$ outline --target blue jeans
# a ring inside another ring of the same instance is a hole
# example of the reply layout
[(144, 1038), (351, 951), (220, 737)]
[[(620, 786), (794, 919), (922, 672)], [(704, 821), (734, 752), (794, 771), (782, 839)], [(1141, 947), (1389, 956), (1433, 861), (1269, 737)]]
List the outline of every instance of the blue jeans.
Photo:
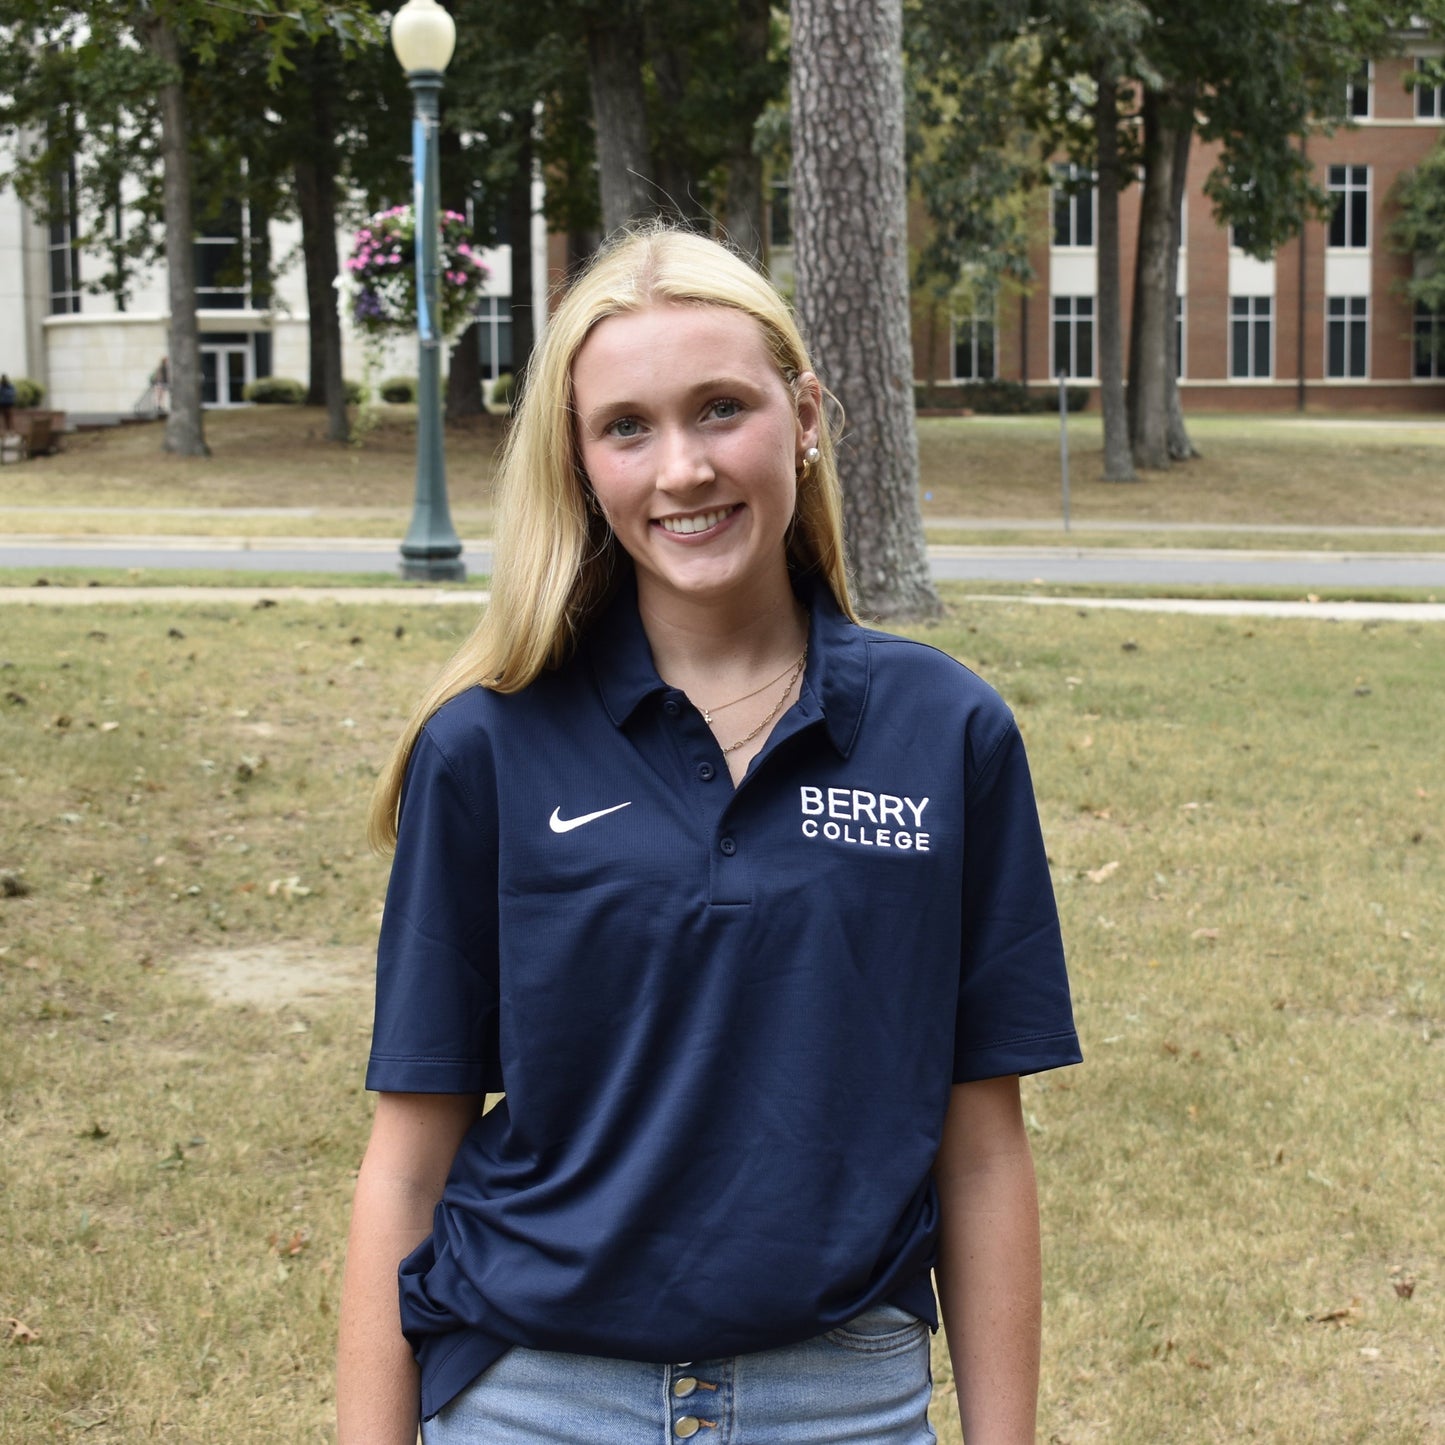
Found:
[(895, 1306), (873, 1307), (843, 1326), (795, 1346), (713, 1360), (657, 1364), (513, 1348), (422, 1428), (423, 1445), (670, 1445), (690, 1439), (701, 1445), (930, 1445), (937, 1438), (926, 1420), (931, 1387), (928, 1326)]

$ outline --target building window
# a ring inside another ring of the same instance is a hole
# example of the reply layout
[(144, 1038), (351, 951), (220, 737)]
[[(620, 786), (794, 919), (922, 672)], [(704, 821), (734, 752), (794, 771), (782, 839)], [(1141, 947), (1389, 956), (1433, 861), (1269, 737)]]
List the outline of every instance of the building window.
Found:
[(996, 323), (992, 315), (954, 318), (952, 322), (953, 340), (952, 348), (953, 364), (953, 380), (961, 382), (976, 382), (996, 379)]
[(1346, 115), (1354, 120), (1367, 119), (1372, 115), (1372, 84), (1373, 66), (1371, 62), (1365, 62), (1346, 85)]
[(230, 199), (200, 225), (195, 243), (195, 286), (196, 304), (199, 309), (245, 309), (250, 303), (246, 258), (249, 250), (249, 211), (242, 203)]
[[(1414, 89), (1415, 107), (1415, 118), (1422, 120), (1440, 121), (1445, 120), (1445, 85), (1437, 85), (1417, 84)], [(1418, 57), (1415, 62), (1416, 73), (1425, 70), (1425, 63)]]
[(1053, 331), (1053, 375), (1063, 374), (1078, 378), (1087, 378), (1095, 376), (1094, 343), (1095, 300), (1090, 296), (1055, 296), (1052, 303)]
[(1328, 245), (1332, 248), (1363, 249), (1369, 246), (1369, 167), (1361, 165), (1331, 165), (1328, 174), (1329, 191), (1333, 207), (1329, 224)]
[(1053, 207), (1053, 245), (1057, 248), (1081, 248), (1095, 246), (1095, 191), (1092, 186), (1092, 174), (1074, 165), (1060, 165), (1054, 166)]
[(513, 371), (511, 300), (503, 296), (482, 296), (474, 314), (478, 324), (478, 343), (481, 373), (484, 380), (492, 381), (502, 374)]
[(1362, 378), (1368, 375), (1368, 298), (1363, 296), (1327, 297), (1326, 376), (1330, 378)]
[(48, 248), (50, 284), (50, 313), (55, 314), (79, 313), (81, 309), (80, 248), (77, 179), (74, 159), (51, 175), (50, 212)]
[(1423, 302), (1416, 301), (1414, 308), (1413, 331), (1413, 376), (1418, 379), (1445, 379), (1445, 312), (1430, 312)]
[(1231, 325), (1230, 332), (1230, 375), (1232, 379), (1267, 379), (1273, 376), (1272, 346), (1273, 298), (1269, 296), (1235, 296), (1230, 298)]

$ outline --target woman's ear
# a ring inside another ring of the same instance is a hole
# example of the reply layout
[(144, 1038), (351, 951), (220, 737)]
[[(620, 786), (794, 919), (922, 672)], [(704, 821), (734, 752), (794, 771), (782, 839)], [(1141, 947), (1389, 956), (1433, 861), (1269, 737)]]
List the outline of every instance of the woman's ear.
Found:
[(799, 375), (793, 387), (795, 397), (798, 431), (797, 447), (799, 464), (805, 451), (818, 445), (822, 424), (822, 388), (815, 374), (805, 371)]

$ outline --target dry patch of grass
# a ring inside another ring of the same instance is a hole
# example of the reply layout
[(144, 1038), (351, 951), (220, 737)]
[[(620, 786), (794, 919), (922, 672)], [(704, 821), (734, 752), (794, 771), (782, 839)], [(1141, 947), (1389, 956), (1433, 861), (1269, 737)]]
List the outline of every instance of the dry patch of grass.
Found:
[[(1086, 1065), (1025, 1083), (1044, 1199), (1048, 1294), (1042, 1438), (1070, 1445), (1240, 1440), (1323, 1442), (1444, 1439), (1445, 1171), (1437, 1124), (1445, 1098), (1445, 898), (1438, 723), (1445, 659), (1438, 632), (1411, 626), (1201, 619), (973, 603), (925, 635), (975, 666), (1012, 701), (1029, 741), (1070, 949)], [(347, 1204), (369, 1117), (361, 1077), (370, 1013), (365, 973), (386, 873), (360, 842), (370, 780), (410, 700), (469, 623), (468, 610), (297, 603), (257, 609), (204, 602), (185, 607), (12, 608), (0, 614), (0, 1212), (0, 1316), (26, 1328), (0, 1355), (0, 1439), (271, 1441), (329, 1439), (331, 1352)], [(939, 1341), (940, 1436), (959, 1445)]]
[[(1214, 417), (1192, 420), (1191, 433), (1204, 456), (1161, 473), (1145, 473), (1135, 485), (1102, 482), (1102, 438), (1098, 416), (1087, 414), (1070, 420), (1071, 508), (1075, 524), (1101, 526), (1121, 520), (1177, 524), (1226, 524), (1242, 530), (1265, 525), (1441, 527), (1445, 521), (1445, 427), (1332, 427), (1281, 419)], [(1058, 421), (1041, 418), (920, 418), (918, 430), (926, 517), (1059, 518), (1061, 513)]]
[[(201, 461), (163, 455), (158, 424), (71, 436), (63, 453), (0, 472), (0, 530), (21, 533), (213, 533), (225, 535), (393, 535), (410, 514), (415, 464), (414, 408), (382, 406), (352, 447), (324, 441), (324, 415), (313, 408), (263, 407), (207, 414), (207, 433), (214, 455)], [(1235, 527), (1445, 527), (1445, 427), (1420, 422), (1333, 424), (1287, 418), (1197, 417), (1190, 426), (1204, 458), (1123, 486), (1100, 482), (1102, 447), (1098, 415), (1087, 413), (1070, 419), (1072, 507), (1076, 528), (1105, 529), (1118, 522)], [(1056, 520), (1061, 514), (1057, 421), (1047, 417), (918, 419), (925, 516)], [(492, 467), (506, 421), (488, 415), (446, 429), (449, 496), (459, 530), (472, 537), (490, 533)], [(166, 509), (218, 509), (221, 516), (167, 515)], [(118, 508), (79, 519), (58, 508)], [(286, 516), (265, 515), (277, 509), (301, 509)]]
[[(369, 507), (409, 512), (415, 477), (415, 408), (382, 405), (350, 446), (325, 441), (325, 416), (319, 409), (287, 406), (254, 407), (206, 414), (206, 435), (213, 454), (208, 458), (181, 458), (162, 453), (160, 423), (80, 433), (67, 438), (63, 452), (4, 470), (0, 477), (0, 508), (22, 504), (47, 508), (75, 506), (226, 508), (318, 508), (330, 512)], [(446, 428), (447, 474), (450, 497), (460, 513), (489, 517), (493, 458), (504, 433), (504, 419), (486, 414)]]

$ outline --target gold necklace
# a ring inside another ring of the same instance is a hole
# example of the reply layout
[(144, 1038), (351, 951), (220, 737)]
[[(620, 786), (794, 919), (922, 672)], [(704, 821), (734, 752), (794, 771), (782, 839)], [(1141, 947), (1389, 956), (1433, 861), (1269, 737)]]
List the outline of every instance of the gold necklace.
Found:
[(721, 749), (724, 755), (737, 751), (755, 738), (776, 719), (780, 713), (805, 667), (807, 658), (807, 643), (789, 674), (787, 684), (778, 700), (765, 718), (751, 731), (744, 737)]
[[(774, 685), (799, 665), (795, 662), (788, 665), (773, 678), (768, 680), (757, 688), (730, 701), (710, 708), (700, 708), (705, 723), (711, 726), (716, 712), (721, 711), (756, 696)], [(806, 657), (806, 644), (803, 656)]]

